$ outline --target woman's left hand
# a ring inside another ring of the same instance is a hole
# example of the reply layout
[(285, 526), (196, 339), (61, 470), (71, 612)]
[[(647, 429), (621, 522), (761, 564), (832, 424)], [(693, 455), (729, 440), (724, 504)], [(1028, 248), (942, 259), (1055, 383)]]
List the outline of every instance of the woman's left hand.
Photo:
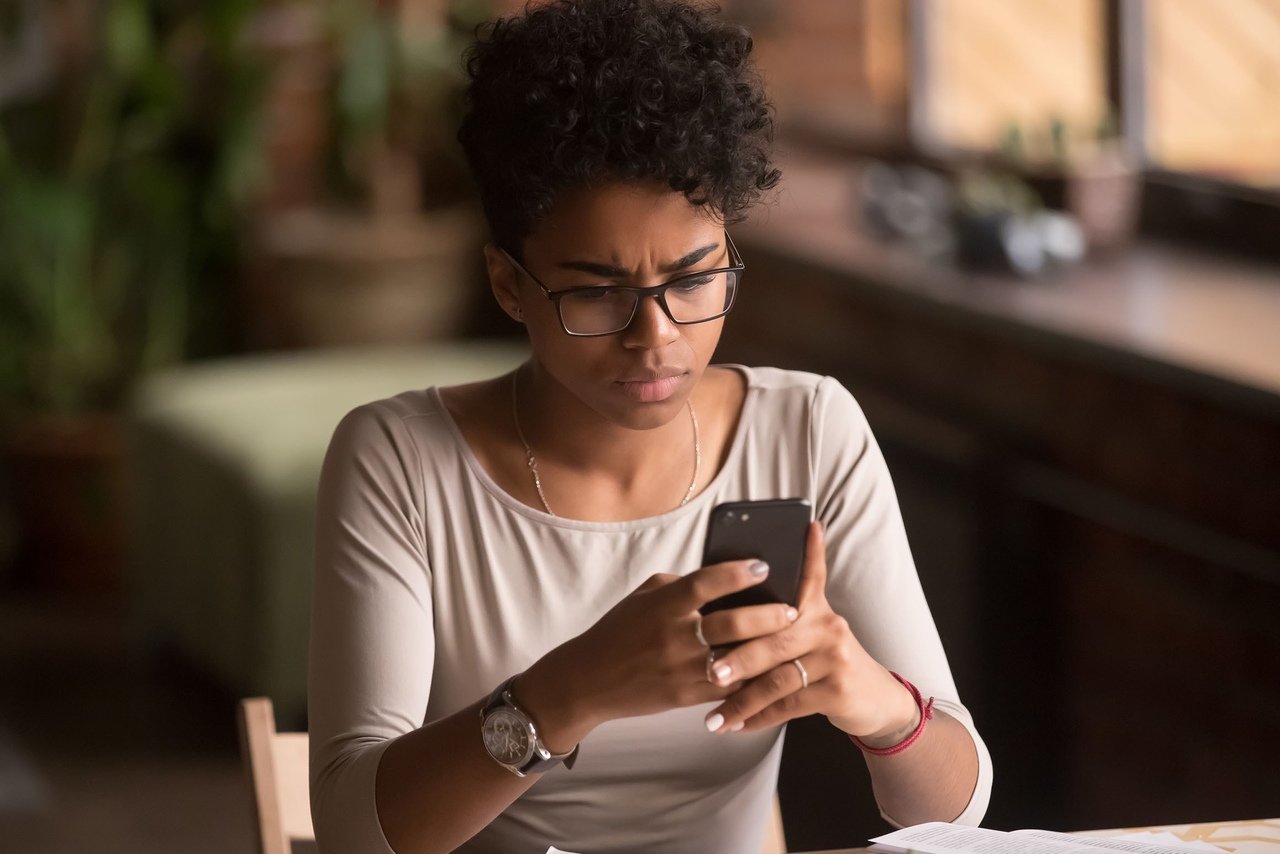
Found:
[(743, 682), (743, 686), (707, 715), (708, 727), (717, 733), (760, 730), (811, 714), (822, 713), (839, 729), (868, 741), (880, 741), (913, 728), (918, 712), (912, 694), (862, 648), (846, 620), (832, 609), (825, 596), (827, 572), (822, 524), (814, 521), (809, 527), (804, 572), (798, 604), (799, 616), (793, 624), (772, 634), (745, 643), (716, 659), (717, 672), (724, 663), (730, 670), (716, 681), (721, 685)]

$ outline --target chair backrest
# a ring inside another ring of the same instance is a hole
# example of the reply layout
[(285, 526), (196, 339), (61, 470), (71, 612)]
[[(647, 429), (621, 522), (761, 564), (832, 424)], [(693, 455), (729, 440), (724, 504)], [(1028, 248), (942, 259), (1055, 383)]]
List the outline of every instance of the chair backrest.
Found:
[(250, 786), (256, 827), (257, 851), (261, 854), (291, 854), (293, 840), (314, 840), (309, 800), (308, 753), (308, 735), (304, 732), (277, 733), (272, 702), (269, 698), (258, 697), (241, 700), (239, 719), (241, 753)]
[(787, 854), (780, 803), (778, 798), (775, 794), (770, 821), (766, 829), (763, 850), (763, 854)]
[[(293, 841), (315, 840), (310, 811), (308, 764), (308, 735), (304, 732), (277, 733), (272, 702), (268, 697), (242, 699), (240, 705), (239, 726), (242, 758), (248, 777), (255, 817), (258, 854), (290, 854)], [(780, 804), (775, 796), (761, 854), (787, 854)]]

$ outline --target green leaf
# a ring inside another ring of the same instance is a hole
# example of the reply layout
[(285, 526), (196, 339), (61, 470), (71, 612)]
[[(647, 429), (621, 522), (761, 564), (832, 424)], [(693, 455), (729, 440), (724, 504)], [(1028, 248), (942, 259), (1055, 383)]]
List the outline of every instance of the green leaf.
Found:
[(107, 59), (112, 68), (128, 77), (132, 77), (153, 60), (155, 49), (154, 39), (145, 0), (114, 0), (107, 9), (105, 27), (105, 43)]
[(393, 85), (395, 42), (391, 24), (382, 15), (371, 15), (358, 22), (348, 44), (344, 67), (338, 85), (338, 103), (344, 121), (349, 129), (358, 133), (382, 127), (388, 119)]

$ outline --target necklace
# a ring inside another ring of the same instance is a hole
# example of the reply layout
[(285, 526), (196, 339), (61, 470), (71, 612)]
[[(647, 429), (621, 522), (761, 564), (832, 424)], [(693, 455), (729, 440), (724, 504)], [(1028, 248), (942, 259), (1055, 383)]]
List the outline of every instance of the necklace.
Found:
[[(513, 374), (512, 391), (513, 420), (526, 454), (526, 461), (532, 475), (537, 493), (547, 514), (556, 517), (549, 504), (543, 490), (535, 456), (522, 431), (519, 418), (517, 397), (518, 387), (518, 372)], [(686, 402), (693, 428), (695, 461), (693, 475), (685, 494), (677, 507), (683, 507), (692, 497), (700, 473), (701, 453), (699, 425), (691, 399)]]

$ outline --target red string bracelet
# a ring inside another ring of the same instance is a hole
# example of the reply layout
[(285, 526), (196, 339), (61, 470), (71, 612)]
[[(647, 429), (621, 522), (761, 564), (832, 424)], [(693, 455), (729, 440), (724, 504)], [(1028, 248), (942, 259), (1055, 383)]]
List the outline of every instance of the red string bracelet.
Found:
[(927, 723), (933, 716), (934, 697), (930, 697), (927, 702), (923, 700), (922, 695), (915, 685), (898, 674), (891, 671), (893, 677), (910, 691), (920, 713), (920, 720), (918, 725), (911, 733), (898, 743), (884, 748), (875, 748), (866, 744), (856, 736), (849, 734), (850, 738), (859, 749), (866, 753), (877, 756), (891, 756), (905, 751), (917, 741), (925, 729)]

